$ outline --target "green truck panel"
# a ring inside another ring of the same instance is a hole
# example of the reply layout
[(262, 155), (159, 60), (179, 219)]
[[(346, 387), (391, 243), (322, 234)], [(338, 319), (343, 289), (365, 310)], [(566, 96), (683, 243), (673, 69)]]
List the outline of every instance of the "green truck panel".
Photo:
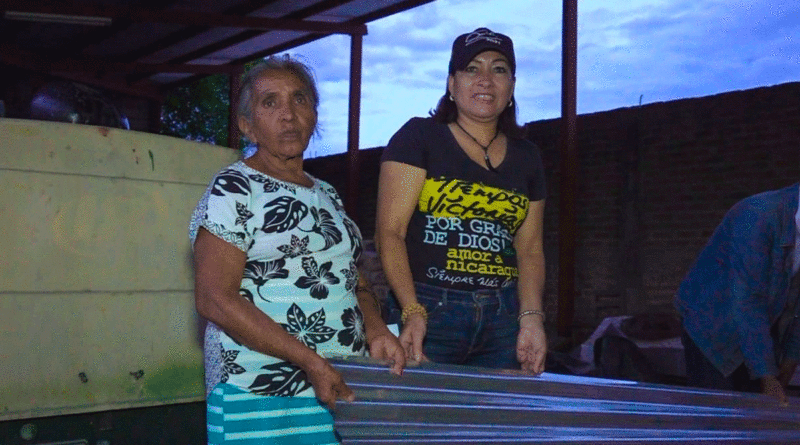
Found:
[(94, 126), (0, 118), (0, 228), (0, 357), (0, 421), (204, 400), (201, 323), (194, 309), (192, 276), (187, 227), (190, 214), (214, 173), (238, 157), (235, 150), (163, 136)]

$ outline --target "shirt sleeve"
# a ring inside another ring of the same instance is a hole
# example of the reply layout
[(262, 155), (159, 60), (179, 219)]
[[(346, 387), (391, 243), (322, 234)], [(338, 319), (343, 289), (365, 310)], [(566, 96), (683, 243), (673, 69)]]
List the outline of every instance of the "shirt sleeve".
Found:
[(530, 162), (532, 171), (531, 176), (529, 179), (528, 194), (528, 198), (532, 201), (539, 201), (545, 199), (547, 195), (545, 173), (540, 150), (535, 144), (526, 141), (526, 148), (531, 154), (531, 160)]
[(344, 209), (344, 203), (335, 187), (325, 181), (321, 180), (315, 178), (319, 185), (321, 190), (331, 199), (338, 211)]
[(247, 227), (253, 216), (249, 205), (251, 193), (250, 181), (244, 174), (234, 169), (226, 169), (215, 176), (194, 211), (190, 225), (190, 239), (193, 246), (200, 227), (204, 228), (214, 235), (223, 240), (246, 252), (251, 241), (252, 237)]
[(393, 135), (383, 153), (381, 158), (381, 162), (394, 161), (425, 169), (427, 170), (428, 158), (426, 151), (426, 142), (423, 136), (423, 127), (426, 119), (421, 118), (413, 118), (405, 124)]
[(752, 378), (757, 378), (777, 374), (777, 368), (774, 343), (770, 333), (769, 296), (764, 293), (762, 283), (768, 283), (771, 268), (766, 266), (769, 262), (774, 230), (769, 224), (769, 218), (764, 218), (762, 210), (740, 203), (731, 213), (727, 226), (731, 237), (729, 258), (731, 262), (730, 272), (731, 294), (731, 316), (738, 334), (740, 348)]

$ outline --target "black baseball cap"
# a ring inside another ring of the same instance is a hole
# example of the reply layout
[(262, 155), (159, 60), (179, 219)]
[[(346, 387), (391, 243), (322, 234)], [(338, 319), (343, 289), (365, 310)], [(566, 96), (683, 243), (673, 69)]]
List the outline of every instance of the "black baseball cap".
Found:
[(482, 52), (492, 50), (499, 52), (507, 57), (513, 75), (515, 75), (516, 65), (512, 39), (503, 34), (493, 32), (487, 28), (478, 28), (470, 33), (464, 34), (457, 37), (453, 43), (451, 57), (449, 64), (449, 74), (453, 74), (457, 71), (462, 70), (467, 67), (470, 62), (474, 57)]

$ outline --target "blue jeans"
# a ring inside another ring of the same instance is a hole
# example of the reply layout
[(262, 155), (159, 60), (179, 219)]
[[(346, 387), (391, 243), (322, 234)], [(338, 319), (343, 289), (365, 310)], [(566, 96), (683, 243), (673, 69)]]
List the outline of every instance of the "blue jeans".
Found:
[[(454, 290), (415, 282), (417, 301), (428, 310), (427, 334), (423, 346), (424, 353), (433, 362), (481, 367), (507, 369), (519, 369), (520, 365), (516, 358), (516, 343), (519, 326), (517, 318), (519, 304), (515, 285), (496, 290), (480, 290), (472, 292)], [(395, 298), (389, 298), (389, 322), (399, 322), (400, 309)]]

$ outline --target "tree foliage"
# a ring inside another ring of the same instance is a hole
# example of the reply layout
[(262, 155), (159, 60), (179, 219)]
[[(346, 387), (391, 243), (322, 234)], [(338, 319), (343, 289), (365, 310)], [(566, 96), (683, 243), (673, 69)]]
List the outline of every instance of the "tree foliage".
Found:
[(161, 133), (199, 142), (204, 142), (224, 146), (228, 145), (229, 90), (230, 86), (228, 75), (212, 75), (204, 77), (193, 83), (184, 85), (176, 88), (168, 95), (163, 105), (161, 115)]

